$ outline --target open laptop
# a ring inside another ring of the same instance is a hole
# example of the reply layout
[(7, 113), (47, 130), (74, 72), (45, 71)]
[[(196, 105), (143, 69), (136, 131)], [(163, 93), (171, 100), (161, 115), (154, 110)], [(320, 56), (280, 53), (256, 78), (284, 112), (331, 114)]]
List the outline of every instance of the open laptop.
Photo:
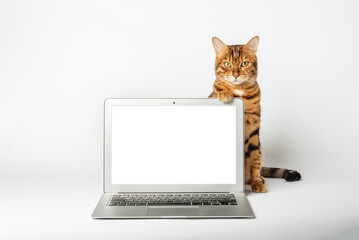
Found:
[(242, 99), (235, 99), (231, 102), (225, 104), (216, 99), (106, 99), (105, 104), (104, 174), (104, 191), (92, 215), (93, 218), (232, 218), (255, 217), (244, 193), (243, 104)]

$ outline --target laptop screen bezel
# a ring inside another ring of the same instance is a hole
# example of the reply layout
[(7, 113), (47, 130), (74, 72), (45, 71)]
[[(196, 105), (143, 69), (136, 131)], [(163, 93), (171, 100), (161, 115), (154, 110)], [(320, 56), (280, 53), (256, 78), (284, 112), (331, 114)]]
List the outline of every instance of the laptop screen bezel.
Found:
[[(217, 99), (209, 98), (190, 98), (152, 99), (112, 99), (105, 99), (104, 124), (104, 192), (186, 192), (244, 192), (244, 110), (244, 105), (242, 99), (236, 98), (228, 103), (223, 103)], [(112, 138), (112, 107), (115, 106), (223, 106), (223, 104), (236, 107), (236, 184), (112, 184), (111, 168)]]

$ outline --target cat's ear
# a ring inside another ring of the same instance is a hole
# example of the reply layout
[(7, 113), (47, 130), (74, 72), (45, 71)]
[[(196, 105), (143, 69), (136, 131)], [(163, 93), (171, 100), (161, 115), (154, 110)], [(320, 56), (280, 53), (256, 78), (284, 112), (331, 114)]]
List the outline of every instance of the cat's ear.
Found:
[(228, 46), (221, 41), (221, 40), (216, 37), (213, 37), (212, 40), (213, 45), (217, 56), (229, 50)]
[(259, 38), (260, 37), (256, 36), (254, 37), (245, 45), (243, 49), (250, 52), (255, 55), (257, 51), (259, 43)]

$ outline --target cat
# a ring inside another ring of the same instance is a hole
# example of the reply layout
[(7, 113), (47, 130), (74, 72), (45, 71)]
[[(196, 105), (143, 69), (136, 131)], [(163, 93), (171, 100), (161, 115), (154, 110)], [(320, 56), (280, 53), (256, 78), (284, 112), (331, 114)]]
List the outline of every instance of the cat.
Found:
[(256, 55), (259, 43), (259, 37), (255, 36), (246, 45), (226, 45), (219, 39), (213, 36), (212, 41), (216, 53), (215, 68), (216, 79), (213, 85), (213, 91), (208, 98), (217, 98), (223, 102), (229, 102), (234, 98), (241, 98), (244, 103), (245, 145), (245, 183), (250, 185), (253, 192), (263, 193), (267, 191), (264, 177), (277, 178), (283, 178), (288, 181), (297, 181), (301, 179), (300, 173), (294, 170), (290, 170), (281, 168), (275, 168), (261, 167), (263, 158), (259, 135), (261, 111), (260, 101), (261, 97), (261, 92), (257, 81), (258, 65)]

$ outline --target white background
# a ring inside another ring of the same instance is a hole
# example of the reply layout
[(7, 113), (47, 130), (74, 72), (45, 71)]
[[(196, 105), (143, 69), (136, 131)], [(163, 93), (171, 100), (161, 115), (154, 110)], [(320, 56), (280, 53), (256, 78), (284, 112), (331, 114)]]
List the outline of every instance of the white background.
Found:
[[(236, 184), (236, 106), (231, 106), (112, 106), (111, 143), (111, 184)], [(216, 126), (222, 131), (213, 131)]]
[[(0, 237), (6, 239), (107, 239), (182, 239), (186, 238), (237, 239), (241, 236), (246, 239), (344, 239), (359, 234), (358, 153), (359, 127), (358, 89), (359, 85), (359, 28), (358, 1), (342, 1), (167, 1), (0, 1), (0, 202), (1, 222)], [(301, 171), (303, 181), (291, 183), (276, 179), (268, 180), (268, 194), (247, 194), (257, 217), (253, 220), (218, 220), (190, 221), (173, 220), (125, 221), (93, 221), (90, 215), (101, 194), (102, 186), (103, 100), (110, 97), (206, 97), (210, 94), (214, 78), (214, 54), (210, 38), (215, 35), (228, 44), (244, 43), (256, 34), (260, 36), (258, 55), (259, 63), (259, 81), (262, 91), (262, 107), (263, 111), (261, 135), (266, 165), (292, 168)]]

